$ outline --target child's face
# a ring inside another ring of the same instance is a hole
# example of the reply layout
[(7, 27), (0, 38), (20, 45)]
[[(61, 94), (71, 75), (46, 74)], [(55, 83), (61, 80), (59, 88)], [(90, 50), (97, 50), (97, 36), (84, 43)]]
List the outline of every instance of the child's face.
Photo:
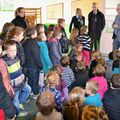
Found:
[(84, 47), (80, 46), (78, 48), (78, 52), (81, 52), (83, 48)]
[(62, 34), (60, 32), (60, 34), (55, 37), (55, 38), (59, 40), (61, 38)]
[(21, 34), (16, 36), (15, 34), (14, 38), (18, 41), (20, 41), (24, 38), (23, 33), (22, 31)]
[(65, 21), (63, 21), (60, 25), (61, 27), (65, 27)]
[(10, 45), (6, 51), (8, 56), (9, 57), (13, 59), (16, 55), (17, 51), (16, 45), (11, 45), (11, 47)]
[(82, 56), (81, 55), (77, 55), (76, 57), (77, 61), (82, 61)]
[(39, 33), (44, 33), (44, 27), (42, 27), (39, 29)]
[(37, 37), (37, 32), (36, 30), (34, 34), (32, 34), (31, 38), (33, 38), (33, 39)]
[(88, 95), (92, 94), (91, 93), (91, 91), (86, 85), (85, 89), (85, 93)]

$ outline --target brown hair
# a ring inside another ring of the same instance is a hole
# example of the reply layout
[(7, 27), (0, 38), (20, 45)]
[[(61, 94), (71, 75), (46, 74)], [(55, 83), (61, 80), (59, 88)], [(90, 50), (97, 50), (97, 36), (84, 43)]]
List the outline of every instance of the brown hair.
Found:
[[(70, 38), (72, 44), (75, 45), (77, 44), (77, 37), (79, 35), (79, 31), (77, 28), (73, 28), (71, 31)], [(78, 34), (77, 36), (76, 36), (74, 35)]]
[[(80, 48), (78, 47), (83, 47), (83, 45), (79, 43), (80, 44), (75, 45), (73, 48), (75, 52), (75, 54), (79, 54), (78, 49)], [(80, 53), (81, 53), (81, 52), (80, 51)]]
[(4, 49), (7, 50), (8, 50), (9, 46), (17, 45), (16, 44), (16, 42), (12, 40), (7, 40), (9, 41), (5, 41), (4, 45)]
[(62, 75), (63, 70), (61, 65), (55, 65), (54, 67), (53, 65), (52, 71), (56, 71), (58, 73), (56, 74)]
[(80, 70), (85, 70), (85, 65), (83, 61), (79, 61), (78, 63), (77, 61), (77, 69)]
[(17, 26), (10, 31), (9, 32), (6, 39), (7, 40), (14, 38), (15, 34), (17, 36), (21, 34), (23, 31), (24, 33), (24, 29), (21, 27)]
[(40, 28), (42, 28), (43, 27), (44, 29), (44, 25), (42, 24), (37, 24), (36, 27), (37, 33), (40, 33)]
[(70, 60), (69, 56), (63, 56), (60, 60), (62, 66), (65, 67), (69, 65), (70, 64)]
[(63, 22), (65, 22), (65, 19), (61, 18), (59, 18), (57, 22), (59, 25)]
[(82, 111), (82, 120), (94, 120), (92, 119), (97, 120), (109, 120), (107, 115), (103, 109), (104, 108), (98, 107), (96, 107), (92, 105), (87, 105), (89, 106), (85, 106)]
[(97, 50), (91, 52), (91, 57), (96, 58), (94, 59), (99, 59), (97, 58), (101, 57), (101, 52)]
[(18, 7), (15, 12), (15, 16), (17, 16), (19, 12), (21, 12), (22, 9), (24, 9), (24, 7)]
[(90, 90), (91, 90), (92, 93), (95, 94), (98, 92), (99, 87), (99, 83), (97, 81), (89, 80), (86, 84), (86, 88)]
[(36, 104), (39, 111), (44, 115), (49, 115), (53, 110), (55, 105), (55, 101), (53, 93), (49, 92), (51, 91), (46, 91), (42, 93), (40, 94), (42, 95), (39, 95), (36, 101)]
[(53, 34), (53, 37), (55, 37), (59, 35), (60, 34), (62, 34), (62, 31), (60, 30), (55, 30)]
[(97, 63), (103, 65), (105, 68), (105, 59), (103, 58), (99, 58), (97, 61)]
[(84, 92), (84, 90), (83, 89), (79, 87), (76, 87), (72, 89), (69, 95), (68, 100), (69, 106), (64, 106), (64, 110), (63, 115), (64, 116), (68, 119), (69, 117), (69, 120), (79, 120), (80, 118), (79, 119), (80, 115), (80, 109), (82, 106), (85, 99)]
[(93, 71), (96, 76), (100, 76), (104, 75), (105, 71), (105, 67), (103, 65), (99, 64), (97, 65), (96, 65), (95, 69), (93, 70), (95, 71)]
[(25, 36), (27, 37), (31, 37), (34, 33), (35, 35), (36, 29), (35, 25), (34, 27), (30, 27), (26, 28), (25, 32)]
[(116, 54), (115, 54), (117, 59), (119, 59), (120, 61), (120, 50), (116, 50)]
[(88, 27), (84, 25), (84, 27), (83, 25), (80, 29), (80, 34), (82, 35), (86, 33), (88, 28)]

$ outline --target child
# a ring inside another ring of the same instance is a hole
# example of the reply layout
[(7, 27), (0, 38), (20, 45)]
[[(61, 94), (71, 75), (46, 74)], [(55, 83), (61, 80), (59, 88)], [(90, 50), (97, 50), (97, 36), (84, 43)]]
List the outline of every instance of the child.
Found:
[(42, 24), (38, 24), (37, 23), (36, 28), (38, 34), (41, 33), (45, 33), (44, 25)]
[(113, 75), (110, 82), (110, 86), (104, 96), (103, 103), (103, 105), (107, 113), (110, 120), (119, 120), (120, 118), (120, 75), (118, 74), (114, 74), (116, 75)]
[(112, 68), (113, 62), (113, 52), (111, 52), (108, 54), (108, 58), (109, 58), (106, 62), (106, 69), (105, 76), (108, 81), (110, 80), (113, 74)]
[(90, 46), (91, 40), (87, 33), (87, 26), (82, 26), (80, 30), (80, 37), (79, 35), (78, 40), (83, 46), (83, 52), (82, 50), (83, 54), (83, 58), (85, 61), (85, 66), (88, 67), (90, 59)]
[(99, 64), (95, 67), (94, 71), (95, 77), (92, 78), (93, 81), (97, 81), (99, 84), (99, 88), (98, 92), (100, 95), (102, 99), (103, 99), (105, 91), (106, 92), (108, 88), (107, 80), (104, 78), (103, 74), (104, 75), (105, 74), (105, 70), (104, 66), (103, 66), (100, 64)]
[(102, 107), (102, 102), (100, 94), (97, 93), (99, 88), (99, 83), (96, 81), (89, 80), (86, 84), (85, 91), (87, 95), (87, 97), (85, 99), (84, 104), (87, 105), (93, 105), (97, 107)]
[(62, 56), (61, 47), (60, 42), (59, 44), (59, 39), (60, 39), (62, 34), (60, 30), (56, 30), (55, 32), (54, 30), (53, 37), (48, 41), (48, 45), (50, 57), (52, 62), (54, 66), (60, 64), (60, 60)]
[(61, 47), (62, 54), (63, 53), (68, 53), (69, 49), (69, 42), (67, 36), (67, 35), (64, 28), (65, 26), (65, 19), (61, 18), (59, 19), (58, 19), (57, 23), (58, 21), (58, 26), (56, 28), (57, 30), (61, 30), (62, 31), (62, 35), (59, 41), (60, 41)]
[(57, 107), (56, 109), (59, 111), (63, 110), (62, 109), (62, 100), (60, 92), (57, 90), (58, 84), (59, 86), (60, 79), (59, 75), (55, 72), (51, 71), (47, 73), (49, 74), (46, 75), (47, 86), (42, 86), (41, 88), (41, 92), (48, 90), (52, 92), (54, 94), (55, 98), (55, 100)]
[(15, 93), (15, 95), (13, 99), (13, 102), (17, 110), (18, 115), (20, 115), (21, 112), (24, 112), (26, 116), (27, 112), (24, 111), (20, 109), (19, 105), (20, 107), (20, 103), (21, 104), (25, 103), (28, 98), (31, 91), (31, 90), (30, 86), (26, 83), (25, 84), (24, 74), (22, 72), (20, 64), (20, 61), (16, 54), (17, 52), (17, 48), (16, 43), (15, 41), (11, 41), (9, 40), (5, 42), (4, 47), (6, 51), (7, 54), (3, 56), (3, 58), (7, 64), (8, 71), (10, 76), (12, 86), (13, 86)]
[(49, 29), (47, 31), (47, 39), (48, 41), (52, 38), (54, 31), (55, 30)]
[(9, 73), (8, 72), (7, 65), (3, 59), (2, 58), (2, 43), (0, 43), (0, 70), (3, 80), (4, 87), (6, 88), (7, 92), (8, 93), (10, 98), (13, 98), (14, 94), (14, 91), (10, 81)]
[(38, 96), (36, 103), (37, 107), (39, 111), (36, 116), (36, 120), (63, 120), (63, 118), (62, 114), (54, 110), (55, 105), (55, 101), (54, 94), (53, 93), (49, 91), (44, 91), (46, 92), (40, 93), (42, 94)]
[[(107, 115), (105, 111), (104, 111), (102, 107), (96, 107), (92, 105), (87, 105), (89, 106), (84, 106), (82, 112), (82, 116), (81, 120), (109, 120)], [(112, 118), (111, 120), (113, 120)]]
[(93, 51), (91, 53), (91, 62), (89, 72), (89, 77), (90, 79), (95, 76), (93, 73), (94, 68), (95, 68), (98, 63), (97, 61), (101, 58), (101, 52), (97, 50)]
[(68, 90), (67, 86), (64, 79), (63, 81), (61, 78), (61, 77), (63, 70), (62, 66), (61, 65), (57, 65), (53, 67), (52, 70), (53, 71), (57, 73), (58, 75), (59, 73), (60, 78), (60, 82), (58, 86), (57, 85), (57, 90), (60, 91), (62, 99), (62, 101), (64, 101), (68, 99)]
[(74, 81), (75, 81), (74, 75), (72, 70), (69, 65), (70, 64), (70, 60), (68, 56), (63, 56), (60, 61), (62, 66), (63, 70), (61, 77), (62, 80), (65, 80), (65, 82), (67, 85), (69, 92), (71, 90), (73, 86), (72, 86)]
[(116, 53), (115, 54), (116, 58), (113, 62), (112, 68), (113, 72), (113, 74), (120, 74), (120, 50), (116, 50)]
[(36, 36), (37, 38), (37, 34), (36, 29), (35, 27), (28, 27), (25, 32), (25, 34), (27, 38), (24, 42), (23, 45), (23, 47), (25, 55), (25, 65), (24, 65), (27, 69), (28, 84), (29, 84), (32, 89), (33, 94), (35, 95), (39, 94), (39, 71), (42, 70), (42, 65), (40, 57), (40, 49), (37, 43)]
[(78, 43), (78, 39), (79, 31), (77, 28), (73, 28), (70, 35), (70, 40), (72, 45), (74, 46)]
[(82, 107), (85, 99), (85, 94), (83, 89), (79, 87), (76, 87), (72, 89), (69, 95), (67, 103), (64, 104), (63, 110), (63, 114), (64, 120), (80, 120), (81, 118)]
[(41, 56), (41, 60), (43, 67), (43, 71), (45, 75), (50, 69), (52, 69), (53, 66), (50, 58), (49, 55), (48, 47), (46, 43), (46, 38), (45, 33), (39, 33), (37, 37), (37, 39), (38, 43), (37, 41), (39, 48), (40, 46), (40, 56), (41, 54), (40, 58)]
[(23, 38), (24, 29), (20, 27), (18, 27), (18, 26), (14, 28), (8, 33), (7, 38), (9, 40), (14, 40), (16, 42), (17, 46), (17, 55), (20, 60), (20, 63), (22, 67), (25, 63), (25, 57), (23, 48), (21, 42), (22, 41), (24, 37)]
[(77, 63), (75, 67), (74, 73), (75, 79), (75, 86), (79, 86), (83, 88), (85, 88), (86, 83), (89, 79), (88, 76), (88, 72), (86, 70), (84, 62), (80, 61), (78, 62)]

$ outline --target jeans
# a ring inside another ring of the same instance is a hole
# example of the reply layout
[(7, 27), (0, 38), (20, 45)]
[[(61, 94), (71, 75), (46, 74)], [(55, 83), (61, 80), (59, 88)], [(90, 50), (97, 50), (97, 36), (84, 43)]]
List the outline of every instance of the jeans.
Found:
[(30, 94), (31, 90), (30, 86), (26, 83), (25, 84), (23, 88), (24, 89), (18, 90), (20, 91), (15, 92), (15, 95), (13, 99), (13, 102), (17, 110), (17, 112), (21, 112), (20, 111), (19, 105), (25, 103), (28, 98)]
[(27, 71), (28, 83), (30, 86), (32, 90), (32, 91), (35, 95), (39, 93), (39, 68), (35, 67), (37, 68), (28, 68)]
[(113, 50), (116, 50), (120, 48), (120, 40), (117, 38), (113, 40)]

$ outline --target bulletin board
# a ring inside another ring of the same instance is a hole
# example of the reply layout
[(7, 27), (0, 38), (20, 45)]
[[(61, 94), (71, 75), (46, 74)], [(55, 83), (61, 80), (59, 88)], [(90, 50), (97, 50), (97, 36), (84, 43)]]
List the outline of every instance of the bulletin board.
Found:
[(63, 8), (63, 3), (59, 3), (59, 4), (48, 5), (46, 9), (47, 14), (46, 12), (47, 15), (47, 19), (54, 19), (63, 18), (64, 17), (63, 12), (64, 11)]
[(87, 19), (88, 17), (89, 12), (92, 10), (92, 3), (95, 2), (99, 5), (98, 6), (99, 10), (103, 11), (103, 4), (105, 3), (101, 2), (104, 0), (74, 0), (76, 1), (72, 1), (71, 4), (71, 11), (72, 9), (71, 13), (73, 17), (74, 16), (76, 11), (76, 8), (81, 8), (82, 10), (83, 17), (84, 15)]

